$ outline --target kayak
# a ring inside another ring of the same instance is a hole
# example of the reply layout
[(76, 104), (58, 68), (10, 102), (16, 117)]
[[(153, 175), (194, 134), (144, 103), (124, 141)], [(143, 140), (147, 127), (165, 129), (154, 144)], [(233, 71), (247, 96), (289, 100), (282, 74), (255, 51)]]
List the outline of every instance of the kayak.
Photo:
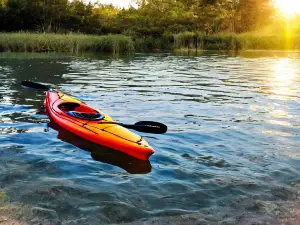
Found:
[(150, 156), (154, 153), (154, 149), (140, 136), (130, 131), (126, 128), (114, 123), (111, 117), (99, 110), (93, 108), (81, 101), (75, 98), (58, 91), (50, 90), (46, 92), (46, 98), (44, 102), (47, 114), (48, 114), (51, 120), (64, 129), (90, 142), (116, 150), (141, 160), (148, 160)]

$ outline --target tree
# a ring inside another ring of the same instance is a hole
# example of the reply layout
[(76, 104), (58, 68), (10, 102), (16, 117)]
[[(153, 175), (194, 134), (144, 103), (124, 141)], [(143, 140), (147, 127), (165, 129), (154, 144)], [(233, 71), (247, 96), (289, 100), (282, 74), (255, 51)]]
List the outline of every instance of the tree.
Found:
[(35, 12), (38, 18), (41, 31), (46, 32), (58, 32), (62, 24), (66, 17), (68, 6), (68, 0), (27, 0), (30, 2), (29, 5), (29, 10), (31, 9), (30, 8)]
[(238, 32), (244, 32), (258, 30), (258, 29), (271, 23), (272, 17), (275, 13), (274, 11), (274, 7), (272, 5), (272, 0), (240, 0), (237, 7), (236, 6), (235, 17), (236, 28), (235, 31)]
[(160, 37), (167, 33), (175, 33), (187, 31), (196, 31), (205, 32), (208, 34), (222, 32), (245, 32), (257, 30), (269, 24), (275, 17), (274, 7), (270, 4), (272, 0), (161, 0), (136, 0), (139, 6), (138, 8), (121, 9), (117, 8), (112, 5), (92, 4), (87, 4), (82, 0), (0, 0), (0, 29), (7, 31), (17, 31), (21, 30), (51, 32), (76, 32), (100, 34), (103, 33), (124, 33), (136, 36), (145, 36)]

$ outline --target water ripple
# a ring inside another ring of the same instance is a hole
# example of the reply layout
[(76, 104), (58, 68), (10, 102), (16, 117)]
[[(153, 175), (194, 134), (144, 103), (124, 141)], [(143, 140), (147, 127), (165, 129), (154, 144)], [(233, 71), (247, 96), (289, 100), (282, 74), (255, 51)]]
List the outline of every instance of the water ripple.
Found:
[[(226, 55), (211, 54), (195, 57), (175, 56), (168, 54), (160, 54), (127, 56), (67, 57), (58, 56), (36, 57), (14, 57), (2, 55), (0, 63), (0, 165), (0, 217), (18, 223), (39, 224), (115, 224), (120, 223), (149, 224), (153, 223), (192, 224), (196, 221), (202, 224), (244, 224), (259, 217), (264, 224), (280, 224), (280, 218), (276, 219), (282, 210), (296, 205), (300, 178), (299, 174), (300, 108), (300, 58), (298, 54), (275, 57), (261, 53), (263, 57), (230, 57)], [(26, 79), (44, 82), (64, 91), (109, 114), (117, 121), (132, 123), (141, 120), (161, 121), (170, 127), (166, 135), (141, 134), (157, 150), (149, 162), (144, 162), (100, 148), (53, 126), (43, 112), (44, 93), (21, 88), (19, 83)]]

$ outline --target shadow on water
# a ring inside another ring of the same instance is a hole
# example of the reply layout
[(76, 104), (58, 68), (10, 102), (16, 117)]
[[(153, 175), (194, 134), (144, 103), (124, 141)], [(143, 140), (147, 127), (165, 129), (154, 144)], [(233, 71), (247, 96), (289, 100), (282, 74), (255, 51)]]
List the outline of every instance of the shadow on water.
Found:
[(58, 132), (57, 138), (63, 141), (71, 144), (83, 150), (90, 152), (93, 159), (97, 161), (110, 164), (121, 168), (131, 174), (146, 174), (151, 172), (152, 167), (149, 161), (143, 161), (127, 155), (123, 153), (112, 149), (89, 142), (78, 136), (64, 129), (55, 123), (52, 121), (47, 125)]

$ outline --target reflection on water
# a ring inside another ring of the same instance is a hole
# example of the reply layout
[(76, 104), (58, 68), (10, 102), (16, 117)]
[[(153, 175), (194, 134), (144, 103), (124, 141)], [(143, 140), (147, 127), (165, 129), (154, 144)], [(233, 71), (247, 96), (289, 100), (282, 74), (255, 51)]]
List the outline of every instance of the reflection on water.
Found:
[(58, 131), (58, 138), (63, 141), (67, 142), (81, 149), (91, 152), (91, 156), (94, 160), (113, 165), (117, 166), (125, 170), (129, 173), (134, 174), (146, 174), (151, 172), (151, 165), (149, 161), (144, 161), (134, 158), (115, 150), (110, 149), (106, 147), (94, 144), (83, 139), (67, 131), (60, 127), (52, 121), (49, 123), (49, 127)]
[(272, 93), (273, 93), (281, 98), (285, 98), (293, 95), (293, 89), (292, 91), (294, 80), (296, 76), (297, 69), (295, 67), (295, 61), (294, 63), (291, 59), (285, 58), (284, 59), (280, 59), (276, 62), (274, 63), (273, 67), (274, 73), (274, 77), (270, 80), (272, 87), (270, 91)]
[[(300, 124), (300, 53), (282, 52), (248, 52), (236, 55), (203, 52), (197, 56), (175, 56), (168, 54), (156, 54), (112, 57), (106, 55), (73, 57), (44, 54), (0, 54), (0, 215), (12, 220), (35, 224), (108, 224), (129, 223), (142, 224), (141, 220), (147, 220), (147, 224), (196, 224), (281, 224), (282, 213), (289, 212), (291, 218), (294, 209), (298, 208), (300, 169), (299, 158)], [(40, 113), (45, 94), (24, 89), (18, 84), (25, 79), (43, 82), (72, 95), (105, 112), (114, 119), (126, 123), (134, 123), (141, 120), (159, 121), (168, 125), (170, 131), (163, 135), (146, 134), (145, 138), (156, 150), (149, 162), (140, 162), (99, 148), (55, 127), (48, 127), (48, 117)]]
[(292, 84), (297, 72), (295, 68), (294, 69), (294, 64), (291, 59), (287, 59), (286, 58), (282, 59), (279, 59), (275, 64), (273, 67), (274, 73), (275, 73), (275, 77), (274, 81), (277, 82), (283, 82), (285, 86), (286, 85), (290, 85)]

